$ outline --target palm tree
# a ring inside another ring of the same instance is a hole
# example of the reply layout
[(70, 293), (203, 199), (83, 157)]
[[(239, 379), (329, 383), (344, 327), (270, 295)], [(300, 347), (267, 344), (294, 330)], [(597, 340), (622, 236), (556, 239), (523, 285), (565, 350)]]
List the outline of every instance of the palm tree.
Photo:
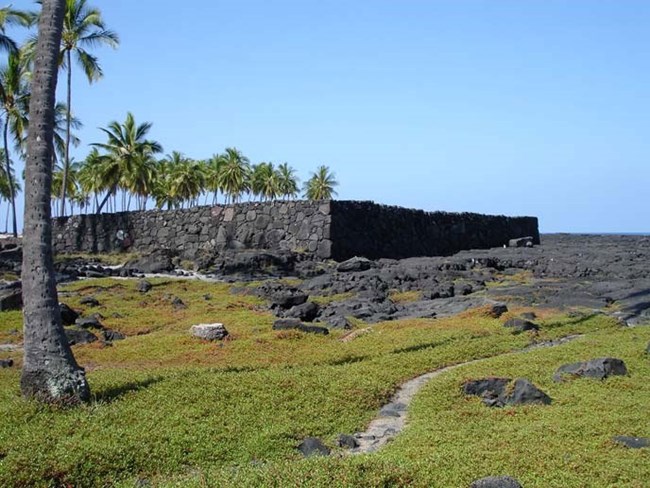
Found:
[(83, 369), (76, 363), (62, 327), (53, 267), (50, 201), (53, 142), (54, 111), (59, 52), (65, 7), (65, 0), (43, 0), (41, 13), (32, 84), (29, 117), (31, 123), (27, 148), (22, 278), (24, 330), (24, 360), (21, 378), (21, 390), (24, 396), (52, 403), (73, 404), (90, 399), (90, 391)]
[(223, 169), (225, 162), (225, 160), (222, 155), (215, 154), (208, 160), (204, 162), (205, 183), (206, 193), (206, 205), (207, 203), (207, 192), (213, 192), (213, 206), (217, 201), (217, 195), (219, 191), (223, 191), (222, 178), (223, 180)]
[(105, 151), (107, 156), (102, 163), (103, 185), (107, 189), (107, 193), (97, 210), (97, 214), (101, 211), (110, 196), (115, 196), (117, 190), (121, 183), (124, 189), (128, 189), (130, 179), (137, 175), (141, 175), (143, 166), (150, 167), (153, 163), (153, 155), (162, 152), (162, 147), (158, 142), (145, 139), (152, 126), (148, 121), (137, 126), (133, 114), (129, 112), (124, 123), (114, 121), (109, 124), (107, 128), (99, 128), (106, 134), (108, 139), (107, 143), (95, 143), (91, 145)]
[(304, 185), (303, 189), (305, 197), (310, 200), (327, 200), (338, 194), (333, 188), (339, 185), (335, 178), (335, 174), (330, 172), (329, 168), (322, 164)]
[(273, 163), (262, 162), (252, 167), (251, 182), (251, 189), (253, 194), (259, 196), (264, 200), (271, 200), (275, 198), (280, 194), (279, 187), (279, 182), (278, 175), (274, 167)]
[(250, 190), (250, 172), (251, 174), (250, 162), (237, 148), (226, 148), (226, 152), (222, 155), (223, 161), (221, 184), (224, 192), (229, 202), (237, 202), (242, 194)]
[(179, 152), (174, 151), (162, 161), (168, 170), (169, 184), (168, 190), (172, 199), (181, 203), (187, 201), (190, 206), (194, 203), (205, 187), (205, 175), (202, 163), (194, 161), (186, 157)]
[(298, 194), (298, 180), (295, 174), (295, 170), (285, 162), (279, 165), (277, 172), (279, 191), (279, 195), (280, 195), (286, 198), (295, 198)]
[(6, 35), (6, 27), (12, 25), (17, 25), (25, 27), (30, 27), (33, 23), (36, 17), (31, 13), (12, 9), (10, 6), (0, 8), (0, 48), (11, 53), (18, 51), (15, 41)]
[(19, 139), (23, 136), (26, 119), (24, 109), (28, 95), (26, 81), (27, 69), (19, 51), (10, 51), (7, 65), (0, 70), (0, 106), (3, 128), (3, 138), (5, 173), (9, 179), (9, 195), (12, 211), (13, 234), (17, 237), (17, 229), (14, 186), (11, 180), (13, 173), (11, 168), (8, 139), (10, 126), (13, 134)]
[[(13, 173), (13, 163), (10, 162), (11, 173), (8, 176), (4, 167), (0, 164), (0, 202), (6, 200), (8, 204), (7, 213), (5, 224), (5, 233), (8, 228), (8, 220), (13, 208), (12, 204), (11, 195), (17, 194), (21, 189), (19, 182), (16, 179)], [(4, 149), (0, 149), (0, 160), (5, 160)]]
[(94, 197), (94, 210), (96, 211), (99, 205), (98, 196), (101, 192), (105, 190), (103, 179), (103, 170), (102, 166), (106, 157), (100, 155), (98, 148), (93, 148), (80, 166), (78, 174), (79, 190), (82, 195), (89, 196), (92, 194)]
[(113, 48), (118, 48), (119, 40), (117, 33), (106, 28), (99, 9), (89, 6), (85, 0), (65, 0), (65, 11), (64, 24), (60, 52), (61, 67), (65, 69), (67, 74), (67, 121), (66, 138), (63, 171), (63, 181), (61, 197), (61, 213), (63, 214), (65, 205), (68, 169), (70, 159), (69, 155), (72, 120), (72, 58), (74, 54), (78, 65), (82, 68), (89, 83), (102, 79), (103, 73), (96, 57), (87, 50), (102, 45), (107, 45)]

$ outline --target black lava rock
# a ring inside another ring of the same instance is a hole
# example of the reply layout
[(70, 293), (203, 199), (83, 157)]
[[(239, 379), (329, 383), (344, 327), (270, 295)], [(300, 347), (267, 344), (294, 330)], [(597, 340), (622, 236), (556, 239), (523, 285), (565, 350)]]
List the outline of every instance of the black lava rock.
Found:
[(86, 296), (81, 299), (79, 303), (86, 306), (91, 307), (95, 307), (100, 305), (99, 301), (94, 297), (92, 296)]
[(485, 379), (471, 380), (466, 382), (463, 386), (463, 390), (466, 395), (473, 395), (481, 397), (484, 404), (491, 407), (502, 407), (508, 405), (539, 404), (547, 405), (551, 403), (552, 399), (528, 380), (523, 378), (519, 378), (513, 381), (509, 378), (483, 378)]
[(302, 453), (304, 457), (319, 456), (328, 456), (331, 452), (329, 448), (323, 444), (321, 440), (317, 438), (312, 437), (308, 437), (301, 442), (298, 447), (298, 450)]
[(104, 327), (99, 320), (97, 316), (91, 316), (87, 317), (80, 317), (75, 320), (75, 325), (81, 328), (86, 329), (96, 329), (100, 330), (104, 329)]
[(8, 368), (13, 367), (14, 363), (13, 359), (9, 359), (7, 360), (0, 360), (0, 368)]
[(79, 313), (74, 310), (65, 303), (59, 303), (59, 307), (62, 321), (63, 325), (73, 325), (79, 317)]
[(353, 449), (359, 446), (357, 439), (353, 436), (348, 434), (340, 434), (337, 439), (337, 446), (344, 448)]
[(306, 302), (302, 304), (294, 306), (285, 313), (284, 316), (290, 318), (295, 318), (299, 319), (304, 322), (311, 322), (317, 317), (320, 310), (319, 306), (313, 302)]
[(101, 332), (105, 341), (110, 342), (122, 340), (126, 339), (125, 335), (117, 331), (109, 329), (106, 329)]
[(535, 331), (539, 330), (539, 326), (536, 324), (527, 320), (520, 318), (512, 318), (504, 323), (504, 327), (512, 329), (513, 333), (520, 333), (526, 331), (534, 330)]
[(136, 286), (136, 290), (140, 292), (141, 293), (146, 293), (150, 291), (152, 289), (153, 285), (148, 281), (144, 279), (141, 279), (137, 282)]
[(522, 485), (515, 479), (511, 477), (507, 476), (492, 476), (473, 481), (469, 488), (522, 488)]
[(584, 362), (580, 362), (562, 365), (554, 374), (553, 379), (559, 382), (567, 376), (593, 378), (602, 380), (610, 376), (617, 375), (627, 375), (627, 369), (625, 363), (621, 359), (613, 358), (598, 358)]
[(73, 328), (66, 328), (65, 331), (66, 336), (70, 345), (77, 345), (88, 344), (96, 341), (99, 339), (94, 334), (84, 329), (75, 327)]
[(612, 440), (624, 446), (629, 448), (636, 449), (645, 448), (650, 446), (650, 438), (637, 437), (627, 436), (614, 436)]

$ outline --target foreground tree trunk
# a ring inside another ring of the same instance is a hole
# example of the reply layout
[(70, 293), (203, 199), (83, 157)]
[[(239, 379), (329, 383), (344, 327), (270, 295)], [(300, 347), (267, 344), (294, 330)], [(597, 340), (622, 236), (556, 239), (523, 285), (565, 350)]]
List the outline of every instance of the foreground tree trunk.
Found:
[(90, 393), (83, 369), (78, 366), (73, 356), (62, 326), (54, 277), (51, 237), (51, 212), (50, 201), (51, 193), (54, 115), (54, 106), (58, 67), (58, 57), (62, 31), (65, 0), (43, 0), (34, 65), (30, 105), (30, 123), (26, 167), (22, 281), (24, 305), (24, 363), (21, 380), (21, 389), (24, 396), (50, 403), (74, 404), (89, 399)]

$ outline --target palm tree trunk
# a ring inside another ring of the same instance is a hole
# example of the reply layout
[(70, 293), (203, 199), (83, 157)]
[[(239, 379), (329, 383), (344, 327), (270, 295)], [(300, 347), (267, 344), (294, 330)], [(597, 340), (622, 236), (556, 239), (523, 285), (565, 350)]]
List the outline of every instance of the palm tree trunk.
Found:
[(116, 189), (116, 186), (113, 186), (112, 188), (108, 190), (106, 195), (103, 199), (102, 201), (99, 205), (96, 211), (96, 214), (100, 214), (102, 209)]
[(21, 379), (21, 391), (25, 397), (34, 398), (50, 403), (73, 404), (90, 399), (90, 391), (83, 369), (76, 363), (63, 329), (58, 302), (53, 268), (51, 214), (50, 201), (51, 194), (54, 111), (59, 49), (63, 24), (65, 0), (43, 0), (34, 65), (29, 115), (30, 125), (27, 147), (22, 279), (22, 290), (24, 302), (24, 361)]
[(11, 168), (8, 146), (8, 122), (9, 124), (8, 117), (4, 125), (3, 135), (4, 137), (5, 164), (6, 166), (7, 180), (9, 187), (9, 191), (12, 213), (13, 236), (17, 238), (17, 224), (15, 202), (15, 196), (13, 178), (12, 179)]
[(63, 179), (61, 193), (61, 216), (64, 216), (67, 184), (69, 165), (69, 150), (71, 135), (71, 90), (72, 74), (71, 55), (71, 51), (67, 50), (66, 54), (67, 58), (67, 64), (68, 68), (67, 73), (67, 101), (66, 134), (65, 157), (63, 172)]

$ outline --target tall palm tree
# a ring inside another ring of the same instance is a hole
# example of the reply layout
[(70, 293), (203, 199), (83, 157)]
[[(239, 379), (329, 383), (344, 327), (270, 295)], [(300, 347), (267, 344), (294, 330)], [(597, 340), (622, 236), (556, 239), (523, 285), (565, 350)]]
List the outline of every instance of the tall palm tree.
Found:
[(129, 112), (124, 123), (114, 121), (109, 124), (107, 128), (99, 128), (106, 134), (108, 139), (106, 143), (95, 143), (91, 145), (105, 151), (106, 157), (102, 165), (104, 176), (104, 184), (108, 189), (106, 196), (97, 209), (99, 214), (110, 196), (114, 196), (120, 184), (127, 190), (130, 178), (141, 173), (141, 167), (150, 165), (155, 154), (162, 152), (162, 147), (158, 142), (145, 139), (153, 124), (146, 122), (137, 126), (133, 114)]
[(205, 183), (206, 193), (206, 204), (207, 202), (207, 192), (213, 192), (213, 198), (212, 203), (216, 204), (218, 192), (223, 191), (223, 186), (222, 182), (223, 178), (223, 169), (225, 162), (225, 160), (222, 155), (215, 154), (208, 160), (204, 162)]
[(259, 196), (264, 200), (271, 200), (275, 198), (279, 195), (279, 182), (278, 175), (272, 163), (263, 162), (253, 166), (251, 177), (251, 190), (253, 194)]
[(2, 119), (5, 173), (9, 179), (10, 200), (12, 209), (13, 234), (17, 237), (17, 229), (14, 186), (12, 182), (12, 174), (9, 150), (9, 136), (10, 126), (15, 136), (19, 139), (23, 136), (26, 117), (24, 110), (28, 96), (28, 91), (26, 83), (27, 69), (19, 50), (9, 52), (7, 65), (0, 70), (0, 112)]
[(295, 174), (295, 169), (291, 167), (285, 162), (278, 166), (277, 174), (279, 190), (279, 195), (285, 198), (294, 198), (299, 194), (298, 185), (298, 180)]
[(29, 27), (33, 24), (35, 17), (33, 13), (13, 9), (11, 6), (8, 6), (0, 8), (0, 48), (11, 53), (19, 50), (14, 40), (6, 35), (6, 26), (17, 25), (25, 27)]
[(114, 31), (107, 29), (99, 9), (89, 6), (85, 0), (65, 0), (65, 13), (60, 52), (61, 67), (66, 70), (67, 78), (67, 122), (65, 152), (63, 168), (63, 181), (61, 197), (61, 212), (63, 213), (65, 207), (66, 191), (66, 183), (70, 158), (69, 154), (71, 134), (72, 118), (72, 57), (74, 56), (78, 64), (83, 70), (89, 83), (99, 80), (104, 75), (97, 58), (87, 50), (102, 45), (107, 45), (113, 48), (117, 48), (119, 44), (119, 37)]
[[(0, 164), (0, 203), (4, 200), (6, 200), (8, 204), (5, 226), (5, 233), (9, 227), (8, 224), (9, 217), (14, 207), (12, 205), (11, 195), (17, 194), (21, 189), (19, 182), (16, 179), (13, 173), (13, 163), (10, 162), (11, 173), (8, 175), (4, 167)], [(0, 149), (0, 160), (5, 160), (4, 149)], [(10, 187), (11, 184), (14, 188)]]
[(330, 172), (330, 170), (326, 165), (322, 165), (317, 168), (317, 170), (304, 185), (303, 189), (305, 197), (310, 200), (327, 200), (338, 194), (333, 188), (339, 185), (335, 178), (335, 174)]
[(251, 174), (250, 162), (237, 148), (226, 148), (225, 152), (222, 156), (223, 160), (222, 177), (221, 182), (223, 190), (229, 202), (237, 202), (242, 194), (250, 190), (250, 172)]
[(105, 157), (100, 154), (98, 148), (93, 148), (81, 164), (79, 170), (78, 174), (79, 190), (82, 195), (88, 196), (93, 195), (94, 199), (94, 211), (99, 206), (98, 197), (101, 192), (105, 190), (103, 179), (103, 170), (102, 165), (104, 162)]
[(205, 175), (203, 165), (199, 162), (187, 158), (179, 152), (173, 151), (166, 159), (165, 163), (168, 169), (169, 175), (169, 191), (172, 198), (181, 203), (187, 201), (190, 206), (194, 203), (205, 187)]
[(59, 51), (65, 6), (65, 0), (43, 0), (34, 63), (34, 75), (32, 80), (29, 116), (31, 123), (27, 148), (22, 278), (22, 291), (24, 302), (24, 359), (21, 378), (21, 390), (24, 396), (52, 403), (73, 404), (90, 399), (90, 390), (83, 369), (76, 363), (62, 326), (54, 275), (52, 248), (50, 201), (53, 141), (54, 112)]

